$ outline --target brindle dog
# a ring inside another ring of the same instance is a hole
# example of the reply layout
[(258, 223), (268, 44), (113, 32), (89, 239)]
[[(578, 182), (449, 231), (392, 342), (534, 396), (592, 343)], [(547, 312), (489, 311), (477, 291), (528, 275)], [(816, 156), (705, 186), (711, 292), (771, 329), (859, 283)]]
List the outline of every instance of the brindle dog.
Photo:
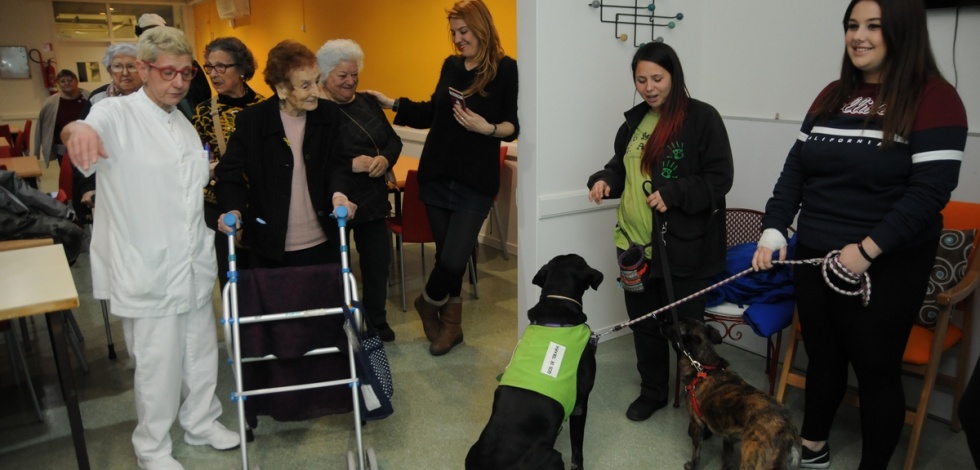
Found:
[[(683, 346), (700, 365), (704, 373), (699, 372), (689, 358), (678, 353), (681, 379), (687, 386), (690, 421), (688, 432), (693, 442), (692, 460), (684, 465), (686, 470), (695, 470), (699, 467), (701, 446), (705, 433), (705, 426), (712, 434), (723, 438), (722, 469), (795, 469), (799, 467), (801, 455), (801, 438), (788, 410), (772, 397), (747, 383), (735, 372), (728, 370), (729, 362), (716, 353), (714, 345), (723, 342), (720, 333), (703, 322), (683, 319), (679, 326)], [(734, 443), (742, 440), (740, 465), (734, 461)], [(663, 333), (673, 340), (677, 337), (672, 325), (667, 325)]]

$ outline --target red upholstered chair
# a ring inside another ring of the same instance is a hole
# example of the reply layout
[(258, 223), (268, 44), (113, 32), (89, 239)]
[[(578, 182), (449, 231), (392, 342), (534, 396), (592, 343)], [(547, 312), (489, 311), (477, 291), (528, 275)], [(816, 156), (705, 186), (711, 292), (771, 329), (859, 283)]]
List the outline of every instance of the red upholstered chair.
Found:
[(22, 156), (29, 155), (30, 150), (30, 135), (32, 128), (32, 120), (27, 119), (21, 132), (17, 136), (12, 148), (12, 154), (16, 156)]
[(7, 146), (0, 146), (0, 158), (8, 158), (12, 156), (11, 149), (11, 147)]
[(11, 133), (9, 124), (0, 125), (0, 138), (6, 138), (8, 145), (12, 147), (15, 143), (13, 139)]
[(424, 244), (434, 242), (424, 204), (418, 197), (419, 190), (416, 170), (410, 170), (407, 175), (405, 186), (401, 196), (402, 200), (401, 214), (386, 218), (386, 225), (397, 236), (397, 247), (399, 262), (399, 270), (401, 278), (401, 290), (403, 311), (407, 311), (407, 301), (405, 283), (404, 254), (403, 243), (419, 243), (421, 247), (423, 276), (425, 272), (425, 257)]
[(62, 157), (58, 183), (59, 191), (63, 191), (65, 196), (69, 202), (72, 198), (73, 174), (73, 169), (70, 158), (67, 152)]
[[(435, 242), (431, 231), (425, 205), (419, 198), (419, 188), (416, 170), (408, 170), (405, 186), (401, 195), (402, 199), (402, 205), (401, 214), (386, 218), (386, 224), (390, 231), (396, 235), (401, 281), (401, 288), (403, 312), (407, 310), (407, 300), (405, 278), (403, 243), (419, 243), (421, 248), (422, 272), (425, 276), (425, 243)], [(475, 257), (471, 256), (468, 266), (470, 279), (474, 289), (474, 296), (478, 298), (476, 283)]]
[[(491, 232), (494, 223), (498, 232), (498, 237), (502, 256), (505, 260), (509, 260), (509, 255), (507, 250), (506, 239), (507, 235), (506, 228), (501, 223), (499, 215), (496, 208), (497, 196), (494, 196), (493, 203), (491, 207), (491, 214), (492, 218), (491, 222)], [(501, 146), (499, 157), (500, 169), (502, 170), (505, 164), (508, 148), (507, 146)]]
[[(922, 388), (915, 408), (906, 412), (905, 423), (913, 426), (903, 468), (907, 470), (913, 469), (925, 419), (928, 413), (928, 403), (936, 382), (951, 389), (954, 398), (951, 418), (951, 430), (958, 432), (961, 428), (958, 413), (958, 406), (970, 373), (969, 362), (973, 325), (973, 314), (977, 310), (976, 293), (980, 284), (980, 264), (976, 253), (980, 236), (974, 236), (972, 252), (964, 264), (953, 265), (942, 273), (957, 275), (962, 269), (962, 277), (958, 282), (935, 296), (935, 306), (938, 310), (934, 327), (929, 327), (914, 325), (903, 357), (903, 373), (922, 379)], [(777, 389), (776, 400), (783, 402), (787, 386), (805, 388), (805, 373), (792, 368), (799, 342), (803, 339), (798, 319), (795, 317)], [(955, 201), (950, 201), (942, 212), (946, 229), (961, 230), (980, 230), (980, 204)], [(942, 355), (959, 344), (954, 374), (940, 373), (939, 368)], [(960, 326), (950, 321), (954, 316), (962, 318)], [(856, 403), (858, 398), (849, 392), (848, 401)], [(948, 261), (937, 258), (937, 266)]]

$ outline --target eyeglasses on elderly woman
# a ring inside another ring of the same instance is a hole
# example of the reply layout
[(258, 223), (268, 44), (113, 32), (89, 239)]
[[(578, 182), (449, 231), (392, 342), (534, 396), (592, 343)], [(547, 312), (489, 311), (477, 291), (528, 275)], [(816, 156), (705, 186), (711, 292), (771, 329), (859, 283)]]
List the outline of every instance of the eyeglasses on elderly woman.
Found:
[(170, 81), (174, 79), (178, 73), (180, 74), (183, 80), (191, 80), (196, 76), (198, 69), (192, 66), (181, 69), (177, 69), (171, 66), (163, 67), (159, 67), (151, 63), (146, 64), (152, 69), (156, 69), (165, 81)]
[(223, 74), (228, 68), (237, 66), (239, 64), (231, 63), (233, 64), (215, 63), (216, 64), (204, 63), (203, 67), (206, 73), (211, 73), (212, 71), (216, 71), (220, 74)]
[(125, 70), (132, 74), (135, 74), (137, 70), (137, 65), (134, 63), (128, 63), (124, 64), (120, 63), (112, 64), (109, 67), (112, 73), (121, 73)]

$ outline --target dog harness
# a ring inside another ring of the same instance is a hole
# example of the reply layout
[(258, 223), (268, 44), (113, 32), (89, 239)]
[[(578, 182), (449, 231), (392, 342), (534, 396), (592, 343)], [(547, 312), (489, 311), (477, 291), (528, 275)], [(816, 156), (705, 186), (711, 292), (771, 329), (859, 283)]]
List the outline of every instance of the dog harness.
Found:
[(694, 392), (698, 383), (703, 379), (707, 378), (709, 371), (720, 370), (724, 370), (714, 366), (702, 365), (702, 370), (698, 372), (695, 378), (685, 388), (691, 400), (692, 408), (699, 419), (704, 419)]
[(574, 407), (577, 393), (577, 369), (582, 355), (590, 339), (591, 331), (588, 325), (553, 327), (537, 325), (528, 325), (499, 383), (536, 392), (556, 400), (564, 408), (564, 419), (568, 419)]

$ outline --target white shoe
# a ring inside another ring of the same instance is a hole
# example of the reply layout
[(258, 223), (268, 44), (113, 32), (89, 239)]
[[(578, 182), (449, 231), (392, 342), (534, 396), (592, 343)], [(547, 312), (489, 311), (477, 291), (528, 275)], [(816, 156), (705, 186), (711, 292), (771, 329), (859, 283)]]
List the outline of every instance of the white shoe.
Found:
[(140, 458), (137, 458), (139, 468), (146, 470), (184, 470), (184, 467), (170, 455), (157, 459), (146, 461)]
[(237, 433), (229, 430), (215, 420), (212, 426), (212, 431), (209, 435), (202, 437), (195, 437), (185, 431), (184, 440), (187, 444), (196, 446), (203, 445), (209, 445), (218, 450), (228, 450), (236, 448), (241, 444), (240, 435)]

